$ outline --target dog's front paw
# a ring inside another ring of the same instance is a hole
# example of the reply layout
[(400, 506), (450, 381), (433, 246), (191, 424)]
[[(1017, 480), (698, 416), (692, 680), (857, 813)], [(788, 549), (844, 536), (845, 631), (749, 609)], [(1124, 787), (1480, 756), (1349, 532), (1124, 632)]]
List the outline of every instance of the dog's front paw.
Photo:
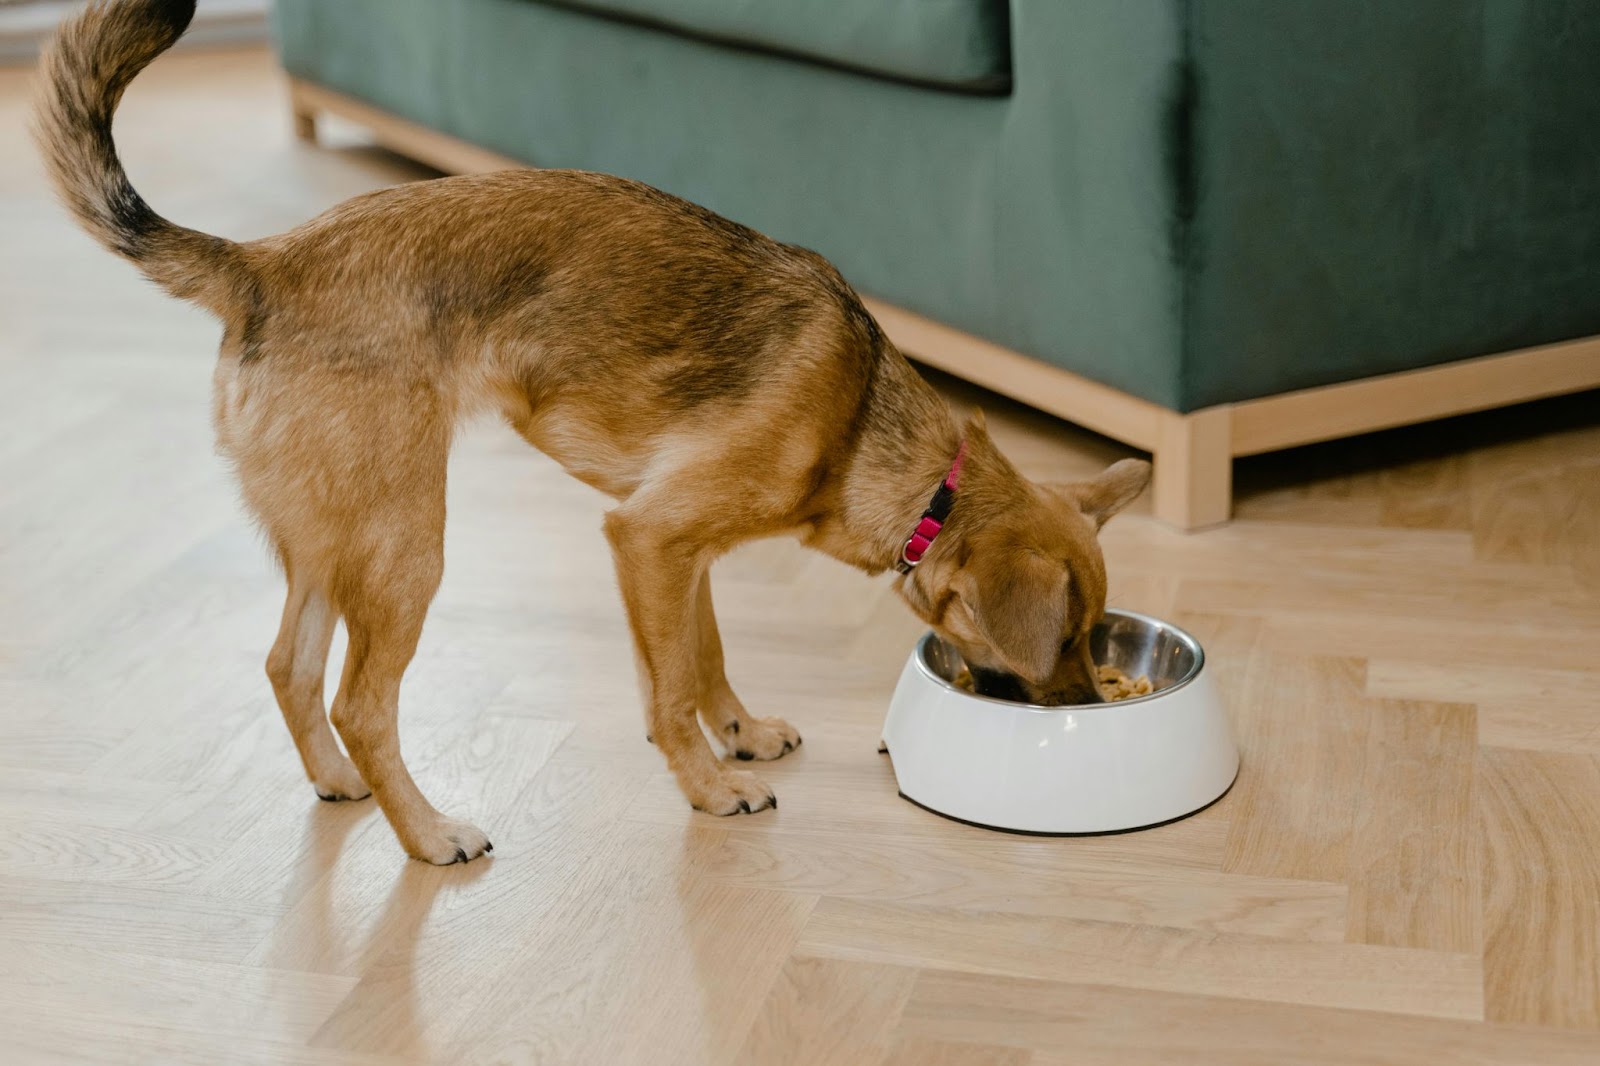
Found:
[(353, 763), (346, 758), (342, 762), (325, 769), (314, 778), (312, 783), (318, 797), (325, 801), (361, 800), (371, 795), (370, 790)]
[(770, 788), (754, 774), (732, 770), (723, 772), (704, 784), (686, 785), (684, 789), (694, 809), (721, 816), (749, 813), (777, 807), (776, 797)]
[(724, 735), (729, 752), (741, 760), (774, 760), (795, 750), (802, 742), (797, 730), (781, 718), (770, 717), (762, 719), (748, 719), (742, 723), (736, 721), (729, 726)]
[(410, 840), (402, 840), (407, 852), (414, 858), (436, 865), (448, 865), (467, 862), (493, 851), (493, 846), (479, 828), (466, 821), (441, 817), (425, 832)]

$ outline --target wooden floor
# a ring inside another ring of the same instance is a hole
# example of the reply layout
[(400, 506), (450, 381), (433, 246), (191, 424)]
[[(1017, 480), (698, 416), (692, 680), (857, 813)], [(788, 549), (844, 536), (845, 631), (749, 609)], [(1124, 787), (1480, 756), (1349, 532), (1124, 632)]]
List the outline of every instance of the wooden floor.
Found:
[[(716, 588), (733, 680), (753, 709), (791, 718), (808, 743), (768, 772), (783, 809), (725, 821), (690, 812), (643, 736), (626, 633), (599, 527), (604, 501), (492, 424), (467, 433), (452, 468), (447, 576), (401, 702), (409, 762), (437, 804), (473, 816), (497, 844), (493, 859), (441, 870), (406, 860), (372, 803), (320, 804), (303, 780), (262, 671), (282, 593), (209, 440), (208, 385), (217, 329), (203, 314), (162, 297), (72, 229), (50, 202), (23, 133), (24, 76), (0, 75), (0, 1062), (15, 1063), (672, 1063), (971, 1064), (1600, 1063), (1600, 403), (1594, 395), (1241, 463), (1239, 522), (1186, 538), (1134, 511), (1104, 533), (1115, 603), (1175, 618), (1205, 641), (1244, 748), (1243, 776), (1228, 798), (1189, 821), (1124, 837), (1058, 840), (1003, 836), (938, 819), (897, 798), (889, 764), (874, 750), (891, 685), (918, 628), (887, 588), (787, 543), (763, 544), (719, 563)], [(136, 185), (179, 222), (240, 237), (280, 230), (356, 191), (423, 173), (372, 149), (296, 145), (264, 54), (170, 56), (134, 86), (117, 128)], [(1070, 476), (1123, 454), (1118, 447), (985, 397), (996, 432), (1029, 473)]]

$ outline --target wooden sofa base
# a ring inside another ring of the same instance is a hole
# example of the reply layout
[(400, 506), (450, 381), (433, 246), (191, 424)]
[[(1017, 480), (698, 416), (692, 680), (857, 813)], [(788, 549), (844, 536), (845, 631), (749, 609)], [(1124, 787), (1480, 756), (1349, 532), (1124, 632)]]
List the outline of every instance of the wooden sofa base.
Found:
[[(1179, 413), (907, 311), (868, 297), (866, 303), (898, 347), (917, 360), (1152, 454), (1154, 465), (1153, 509), (1157, 517), (1179, 529), (1192, 530), (1227, 522), (1231, 510), (1233, 458), (1600, 387), (1600, 337), (1592, 337)], [(450, 173), (474, 173), (528, 165), (393, 115), (364, 102), (292, 77), (290, 95), (296, 135), (314, 142), (318, 114), (329, 113), (367, 127), (379, 144)]]

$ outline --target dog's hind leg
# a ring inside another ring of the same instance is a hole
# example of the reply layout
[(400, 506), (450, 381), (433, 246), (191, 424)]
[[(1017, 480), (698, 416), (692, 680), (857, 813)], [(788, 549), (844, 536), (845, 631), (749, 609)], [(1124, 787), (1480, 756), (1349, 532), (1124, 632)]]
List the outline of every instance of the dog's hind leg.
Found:
[(484, 834), (469, 822), (444, 817), (422, 794), (402, 760), (398, 726), (398, 698), (401, 679), (415, 652), (429, 605), (443, 571), (443, 478), (438, 479), (436, 501), (417, 500), (412, 507), (391, 500), (368, 528), (351, 530), (346, 550), (338, 562), (332, 590), (350, 636), (345, 666), (331, 718), (354, 763), (369, 786), (405, 850), (410, 856), (438, 865), (469, 861), (493, 849)]
[(284, 718), (317, 795), (324, 800), (359, 800), (371, 794), (356, 767), (340, 749), (328, 722), (324, 699), (326, 660), (338, 616), (326, 594), (315, 582), (286, 562), (289, 588), (280, 630), (265, 667)]
[(800, 745), (801, 738), (797, 730), (781, 718), (773, 717), (758, 719), (748, 713), (726, 678), (722, 645), (715, 617), (708, 569), (700, 576), (694, 609), (697, 644), (697, 678), (698, 704), (701, 716), (730, 753), (741, 760), (772, 760), (787, 754)]

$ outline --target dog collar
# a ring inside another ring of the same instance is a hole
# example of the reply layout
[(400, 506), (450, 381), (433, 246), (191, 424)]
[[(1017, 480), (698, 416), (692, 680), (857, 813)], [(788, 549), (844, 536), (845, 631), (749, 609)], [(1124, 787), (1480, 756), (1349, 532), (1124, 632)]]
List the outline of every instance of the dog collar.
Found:
[(967, 445), (966, 441), (962, 440), (948, 473), (934, 494), (927, 509), (923, 512), (914, 531), (903, 547), (895, 568), (901, 574), (909, 573), (921, 562), (926, 552), (943, 528), (953, 505)]

